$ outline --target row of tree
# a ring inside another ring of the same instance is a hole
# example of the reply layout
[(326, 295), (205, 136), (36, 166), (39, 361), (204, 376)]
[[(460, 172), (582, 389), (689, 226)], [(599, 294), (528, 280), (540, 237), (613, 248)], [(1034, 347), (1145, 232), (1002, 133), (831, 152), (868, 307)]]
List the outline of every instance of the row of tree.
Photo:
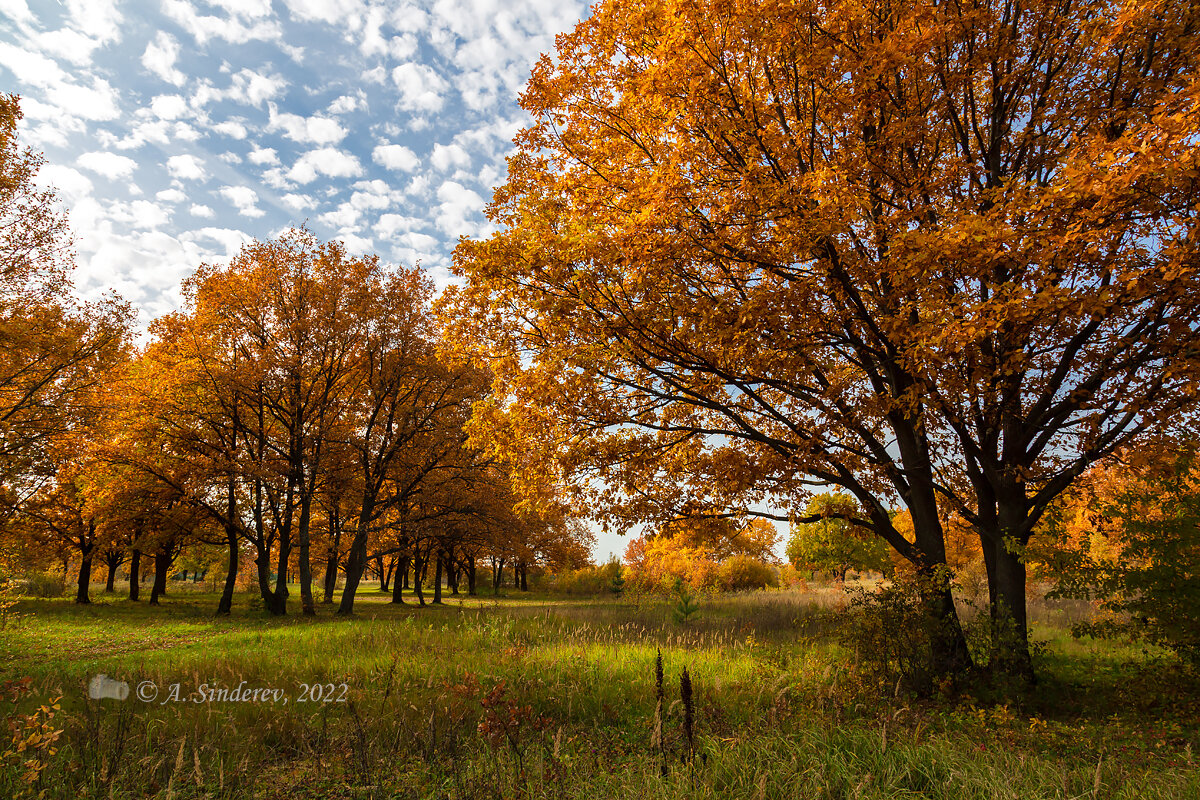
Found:
[(277, 615), (286, 612), (289, 575), (297, 575), (304, 614), (333, 599), (339, 573), (345, 577), (338, 612), (350, 614), (365, 570), (372, 560), (397, 563), (396, 603), (410, 575), (419, 599), (428, 581), (438, 602), (444, 577), (455, 587), (461, 574), (474, 593), (476, 565), (488, 558), (497, 584), (507, 563), (522, 577), (530, 564), (586, 562), (590, 534), (556, 505), (553, 485), (519, 499), (512, 492), (510, 469), (468, 444), (466, 429), (474, 407), (491, 391), (488, 370), (447, 363), (438, 356), (429, 279), (418, 269), (387, 269), (374, 257), (351, 258), (340, 244), (322, 243), (305, 230), (293, 230), (272, 241), (250, 243), (226, 266), (203, 265), (183, 284), (184, 308), (153, 322), (146, 347), (131, 346), (128, 310), (116, 302), (83, 307), (70, 301), (65, 281), (70, 261), (65, 221), (52, 212), (53, 195), (31, 188), (39, 159), (15, 144), (16, 99), (5, 100), (5, 192), (6, 244), (0, 332), (5, 344), (0, 389), (0, 465), (7, 533), (24, 554), (79, 559), (77, 601), (86, 602), (93, 563), (103, 558), (111, 576), (127, 556), (135, 600), (143, 555), (155, 560), (154, 602), (166, 587), (166, 576), (178, 554), (196, 545), (225, 547), (227, 558), (219, 614), (229, 612), (244, 550), (250, 553), (264, 607)]

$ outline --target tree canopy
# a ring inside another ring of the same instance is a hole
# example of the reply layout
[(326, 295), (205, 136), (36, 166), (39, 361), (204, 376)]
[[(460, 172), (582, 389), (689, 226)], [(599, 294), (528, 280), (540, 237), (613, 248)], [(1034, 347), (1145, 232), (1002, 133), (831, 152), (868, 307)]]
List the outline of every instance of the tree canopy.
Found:
[[(942, 571), (946, 558), (942, 519), (955, 512), (977, 531), (984, 554), (994, 615), (1011, 615), (1020, 637), (993, 652), (992, 667), (1030, 674), (1025, 628), (1025, 568), (1019, 553), (1052, 501), (1091, 464), (1191, 406), (1197, 394), (1197, 204), (1200, 170), (1200, 87), (1197, 7), (1155, 2), (1001, 3), (609, 0), (557, 42), (557, 55), (540, 60), (522, 100), (535, 122), (518, 136), (508, 180), (488, 209), (499, 230), (484, 241), (462, 241), (454, 263), (466, 284), (446, 300), (458, 326), (453, 340), (492, 366), (497, 388), (489, 417), (497, 452), (543, 446), (584, 499), (618, 525), (690, 506), (742, 506), (765, 499), (788, 510), (813, 484), (839, 486), (865, 511), (858, 520), (934, 581), (925, 596), (931, 613), (947, 622), (935, 654), (939, 672), (959, 670), (969, 659)], [(899, 504), (912, 515), (912, 541), (896, 530), (888, 511)]]

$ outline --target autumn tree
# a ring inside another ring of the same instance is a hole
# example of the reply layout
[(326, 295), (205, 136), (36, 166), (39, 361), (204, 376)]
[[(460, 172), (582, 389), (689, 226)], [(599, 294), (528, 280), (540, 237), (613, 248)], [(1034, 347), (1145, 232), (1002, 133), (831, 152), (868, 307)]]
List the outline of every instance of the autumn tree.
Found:
[(57, 209), (54, 191), (37, 187), (36, 177), (44, 160), (30, 149), (21, 147), (16, 136), (21, 113), (17, 96), (0, 94), (0, 492), (9, 491), (18, 499), (36, 491), (39, 479), (55, 471), (45, 457), (52, 440), (70, 430), (73, 418), (94, 388), (104, 382), (107, 368), (124, 357), (130, 312), (127, 306), (114, 297), (95, 304), (80, 304), (70, 295), (70, 273), (73, 266), (72, 242), (65, 214)]
[[(942, 520), (953, 511), (974, 527), (984, 553), (992, 615), (1017, 632), (991, 652), (992, 669), (1032, 678), (1026, 629), (1024, 546), (1049, 506), (1090, 464), (1157, 427), (1197, 397), (1197, 232), (1200, 22), (1196, 5), (1098, 0), (1072, 4), (857, 2), (608, 0), (538, 63), (521, 103), (533, 117), (488, 212), (499, 232), (458, 246), (454, 262), (466, 285), (446, 297), (456, 342), (489, 363), (496, 376), (495, 400), (479, 414), (478, 432), (502, 455), (540, 447), (577, 488), (579, 502), (624, 526), (671, 502), (736, 509), (761, 500), (787, 510), (815, 483), (845, 491), (864, 512), (852, 520), (888, 543), (921, 574), (925, 612), (934, 619), (933, 673), (959, 673), (971, 663), (951, 597)], [(912, 514), (913, 539), (900, 535), (888, 512), (898, 506)]]

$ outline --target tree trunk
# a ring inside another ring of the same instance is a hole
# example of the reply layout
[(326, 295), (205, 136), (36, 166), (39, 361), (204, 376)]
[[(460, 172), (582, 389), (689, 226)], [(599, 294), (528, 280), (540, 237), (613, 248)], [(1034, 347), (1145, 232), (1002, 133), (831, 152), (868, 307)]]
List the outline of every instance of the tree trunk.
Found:
[(476, 563), (474, 555), (467, 556), (468, 595), (473, 596), (477, 595), (476, 586), (477, 575), (476, 568)]
[(988, 577), (990, 618), (992, 629), (990, 668), (994, 677), (1013, 679), (1026, 686), (1036, 683), (1029, 648), (1026, 590), (1027, 578), (1026, 565), (1021, 561), (1024, 539), (1019, 533), (1024, 522), (1026, 505), (1024, 491), (1019, 487), (1007, 487), (997, 504), (997, 530), (981, 537)]
[(442, 604), (443, 554), (440, 547), (435, 552), (436, 565), (434, 583), (434, 597), (432, 602), (435, 604)]
[(132, 550), (129, 577), (129, 600), (135, 602), (139, 600), (140, 578), (140, 569), (141, 551), (136, 548)]
[(360, 508), (356, 527), (347, 558), (345, 570), (345, 582), (341, 599), (337, 613), (341, 615), (352, 615), (356, 592), (367, 564), (367, 552), (368, 528), (374, 508), (374, 497), (368, 492), (364, 492), (363, 502)]
[(301, 510), (299, 524), (299, 574), (301, 589), (301, 596), (302, 614), (315, 617), (316, 611), (312, 588), (312, 572), (310, 556), (310, 535), (311, 507), (313, 488), (302, 482), (301, 487), (303, 494), (301, 500)]
[(77, 586), (77, 594), (75, 599), (75, 603), (80, 604), (90, 604), (89, 592), (92, 566), (92, 559), (93, 547), (81, 548), (81, 562)]
[(419, 543), (414, 548), (413, 566), (412, 575), (413, 590), (421, 606), (427, 605), (422, 590), (422, 583), (424, 568), (424, 563), (426, 559), (421, 552), (421, 547)]
[(338, 507), (336, 502), (330, 512), (330, 528), (332, 540), (327, 553), (325, 572), (323, 583), (323, 604), (333, 604), (333, 595), (336, 590), (336, 583), (341, 533), (341, 521)]
[(385, 570), (383, 555), (376, 557), (375, 561), (377, 574), (380, 584), (380, 592), (385, 593), (389, 591), (392, 573), (392, 569), (390, 566)]
[(392, 576), (391, 590), (391, 602), (402, 604), (404, 603), (404, 581), (401, 581), (401, 575), (408, 576), (408, 553), (403, 553), (396, 560), (396, 571), (395, 576)]
[(528, 591), (527, 572), (527, 565), (523, 560), (520, 564), (520, 591)]
[(122, 554), (118, 551), (108, 551), (105, 555), (107, 570), (105, 593), (115, 593), (115, 581), (117, 569), (123, 560)]
[[(231, 614), (233, 596), (234, 594), (240, 561), (240, 551), (237, 531), (232, 522), (227, 522), (225, 527), (227, 550), (227, 573), (221, 597), (218, 604), (217, 615), (227, 615)], [(230, 493), (232, 499), (232, 489)]]
[(166, 594), (168, 573), (170, 564), (170, 554), (165, 547), (156, 551), (154, 556), (155, 572), (149, 605), (159, 605), (158, 598)]

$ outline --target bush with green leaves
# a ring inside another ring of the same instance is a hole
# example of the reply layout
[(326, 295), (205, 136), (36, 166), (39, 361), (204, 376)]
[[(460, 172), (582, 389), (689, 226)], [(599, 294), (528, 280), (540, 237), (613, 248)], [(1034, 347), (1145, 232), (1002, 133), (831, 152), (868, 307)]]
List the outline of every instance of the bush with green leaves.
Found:
[[(1175, 458), (1166, 469), (1148, 470), (1125, 483), (1125, 488), (1112, 499), (1095, 499), (1091, 518), (1113, 525), (1117, 548), (1095, 553), (1087, 541), (1072, 549), (1060, 550), (1047, 559), (1049, 574), (1058, 580), (1050, 597), (1097, 599), (1108, 615), (1095, 621), (1074, 626), (1073, 634), (1101, 637), (1126, 637), (1143, 640), (1172, 650), (1195, 666), (1200, 666), (1200, 468), (1194, 446)], [(1061, 533), (1062, 520), (1051, 519), (1050, 531)]]

